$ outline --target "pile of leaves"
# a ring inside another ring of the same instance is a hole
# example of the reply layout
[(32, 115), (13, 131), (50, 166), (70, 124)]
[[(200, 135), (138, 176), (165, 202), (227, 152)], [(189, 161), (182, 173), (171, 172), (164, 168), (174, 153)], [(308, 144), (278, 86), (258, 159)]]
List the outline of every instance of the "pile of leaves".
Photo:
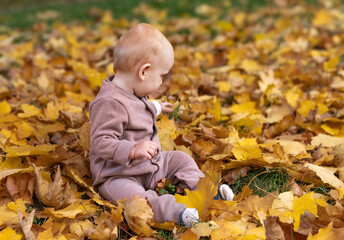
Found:
[[(169, 229), (174, 237), (182, 239), (197, 239), (204, 236), (214, 239), (342, 239), (344, 235), (344, 88), (344, 44), (343, 7), (335, 1), (325, 1), (317, 7), (305, 5), (288, 5), (286, 1), (275, 1), (277, 5), (259, 9), (249, 14), (239, 11), (224, 12), (224, 8), (200, 4), (195, 11), (198, 17), (168, 18), (168, 11), (161, 11), (142, 4), (135, 10), (166, 35), (175, 48), (175, 62), (172, 72), (154, 97), (174, 104), (176, 110), (169, 116), (161, 116), (158, 121), (159, 136), (163, 150), (181, 150), (191, 155), (206, 175), (199, 183), (196, 191), (186, 191), (186, 195), (175, 194), (177, 201), (198, 209), (201, 221), (190, 230), (171, 223), (158, 224), (153, 221), (153, 213), (146, 200), (141, 198), (125, 199), (115, 204), (104, 200), (93, 190), (89, 164), (89, 104), (98, 92), (103, 79), (112, 74), (112, 50), (118, 39), (128, 28), (138, 22), (114, 18), (111, 13), (97, 9), (92, 9), (93, 23), (63, 23), (56, 21), (51, 27), (40, 21), (30, 29), (20, 31), (1, 28), (0, 37), (0, 216), (0, 239), (110, 239), (157, 235), (155, 230)], [(263, 188), (260, 197), (253, 193), (252, 182), (265, 173), (265, 182), (276, 170), (287, 176), (283, 189), (271, 192)], [(234, 201), (212, 200), (220, 183), (234, 184), (256, 169), (263, 169), (237, 190)], [(176, 192), (176, 188), (164, 180), (157, 191), (161, 193)], [(319, 187), (325, 188), (322, 192), (316, 191)]]

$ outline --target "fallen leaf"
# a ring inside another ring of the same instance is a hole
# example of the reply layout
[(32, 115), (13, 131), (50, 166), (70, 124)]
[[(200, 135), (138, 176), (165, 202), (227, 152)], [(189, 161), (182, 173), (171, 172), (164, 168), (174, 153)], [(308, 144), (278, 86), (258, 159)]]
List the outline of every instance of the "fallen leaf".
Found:
[(35, 240), (36, 238), (35, 234), (31, 231), (32, 226), (34, 217), (35, 217), (35, 210), (36, 209), (32, 210), (28, 216), (29, 217), (24, 218), (23, 214), (18, 210), (18, 216), (22, 230), (26, 239), (29, 240)]
[(201, 178), (196, 187), (196, 190), (192, 191), (187, 189), (185, 189), (186, 195), (184, 196), (177, 194), (175, 195), (177, 202), (184, 203), (189, 208), (195, 208), (198, 210), (200, 219), (205, 221), (207, 213), (214, 196), (216, 195), (218, 187), (214, 184), (209, 176), (204, 177), (206, 178)]
[(59, 209), (63, 208), (69, 205), (75, 201), (74, 195), (70, 187), (69, 182), (63, 182), (61, 174), (59, 164), (55, 174), (53, 182), (49, 182), (42, 177), (40, 172), (33, 163), (34, 170), (37, 178), (36, 189), (35, 191), (37, 196), (41, 202), (48, 206), (55, 207), (53, 208)]
[(0, 116), (3, 116), (9, 114), (11, 112), (11, 108), (9, 104), (8, 105), (7, 101), (4, 101), (0, 102)]
[(9, 227), (8, 227), (4, 229), (0, 232), (0, 239), (3, 240), (21, 240), (22, 238), (22, 234), (17, 234), (16, 231), (15, 231)]
[(234, 144), (232, 151), (237, 160), (246, 161), (244, 160), (251, 159), (255, 159), (260, 158), (262, 153), (257, 143), (255, 138), (250, 138), (252, 139), (246, 139), (240, 140)]
[(331, 171), (331, 169), (325, 167), (319, 166), (309, 163), (305, 163), (305, 167), (306, 167), (315, 172), (321, 179), (324, 183), (327, 183), (334, 187), (338, 189), (343, 188), (344, 188), (344, 183), (335, 176), (334, 173), (336, 170), (336, 169)]
[(199, 238), (202, 237), (206, 237), (210, 236), (213, 232), (219, 228), (219, 226), (216, 222), (212, 221), (208, 221), (210, 222), (204, 222), (195, 224), (191, 229), (192, 232), (196, 233)]
[(146, 236), (152, 236), (155, 232), (150, 226), (153, 222), (153, 218), (154, 214), (146, 199), (141, 198), (136, 196), (134, 196), (132, 200), (130, 200), (124, 204), (124, 214), (125, 218), (127, 221), (129, 226), (136, 234)]
[(21, 198), (30, 203), (34, 203), (32, 197), (35, 185), (36, 179), (34, 174), (32, 173), (21, 173), (23, 174), (15, 175), (11, 175), (7, 176), (5, 182), (7, 190), (11, 196), (14, 201), (20, 198)]
[(299, 229), (300, 219), (301, 215), (303, 214), (307, 211), (315, 215), (317, 214), (317, 204), (321, 206), (326, 206), (326, 202), (322, 199), (314, 199), (313, 196), (314, 192), (310, 192), (306, 194), (299, 198), (294, 199), (292, 206), (292, 211), (289, 215), (293, 216), (294, 222), (294, 230), (298, 230)]
[(324, 147), (335, 147), (339, 145), (344, 144), (344, 138), (340, 137), (335, 137), (328, 135), (322, 134), (320, 134), (312, 138), (311, 144), (317, 146), (321, 144)]

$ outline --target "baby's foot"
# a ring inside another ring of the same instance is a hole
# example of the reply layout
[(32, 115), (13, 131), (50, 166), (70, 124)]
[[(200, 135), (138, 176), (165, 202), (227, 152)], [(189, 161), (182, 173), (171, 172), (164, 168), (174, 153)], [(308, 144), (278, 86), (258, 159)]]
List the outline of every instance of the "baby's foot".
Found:
[(234, 194), (231, 188), (226, 184), (223, 184), (219, 186), (217, 195), (213, 198), (216, 200), (218, 200), (220, 198), (222, 200), (228, 201), (232, 201), (234, 197)]
[(182, 213), (181, 211), (180, 218), (180, 222), (187, 226), (188, 227), (192, 227), (192, 225), (193, 225), (199, 221), (199, 214), (197, 210), (198, 209), (192, 208), (186, 208)]

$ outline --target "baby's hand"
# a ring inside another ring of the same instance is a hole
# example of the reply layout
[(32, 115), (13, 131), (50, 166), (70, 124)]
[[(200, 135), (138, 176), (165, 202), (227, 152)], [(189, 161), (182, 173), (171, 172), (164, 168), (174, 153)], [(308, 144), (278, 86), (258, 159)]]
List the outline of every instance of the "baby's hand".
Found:
[(171, 113), (173, 110), (173, 104), (168, 102), (160, 102), (161, 108), (162, 113)]
[(129, 156), (129, 158), (130, 160), (144, 157), (150, 160), (151, 160), (152, 157), (157, 154), (158, 147), (156, 143), (152, 141), (141, 141), (143, 142), (139, 142), (132, 150)]

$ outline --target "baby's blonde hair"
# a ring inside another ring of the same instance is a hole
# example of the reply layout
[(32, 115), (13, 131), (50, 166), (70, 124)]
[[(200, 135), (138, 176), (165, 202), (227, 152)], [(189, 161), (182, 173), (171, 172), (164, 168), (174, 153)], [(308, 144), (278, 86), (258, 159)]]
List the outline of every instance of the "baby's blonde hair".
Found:
[(165, 37), (159, 30), (152, 26), (144, 23), (141, 23), (129, 29), (126, 33), (122, 35), (114, 49), (114, 61), (113, 66), (115, 71), (121, 71), (125, 72), (136, 71), (138, 67), (142, 64), (146, 63), (150, 63), (157, 54), (162, 47), (163, 40), (169, 41)]

